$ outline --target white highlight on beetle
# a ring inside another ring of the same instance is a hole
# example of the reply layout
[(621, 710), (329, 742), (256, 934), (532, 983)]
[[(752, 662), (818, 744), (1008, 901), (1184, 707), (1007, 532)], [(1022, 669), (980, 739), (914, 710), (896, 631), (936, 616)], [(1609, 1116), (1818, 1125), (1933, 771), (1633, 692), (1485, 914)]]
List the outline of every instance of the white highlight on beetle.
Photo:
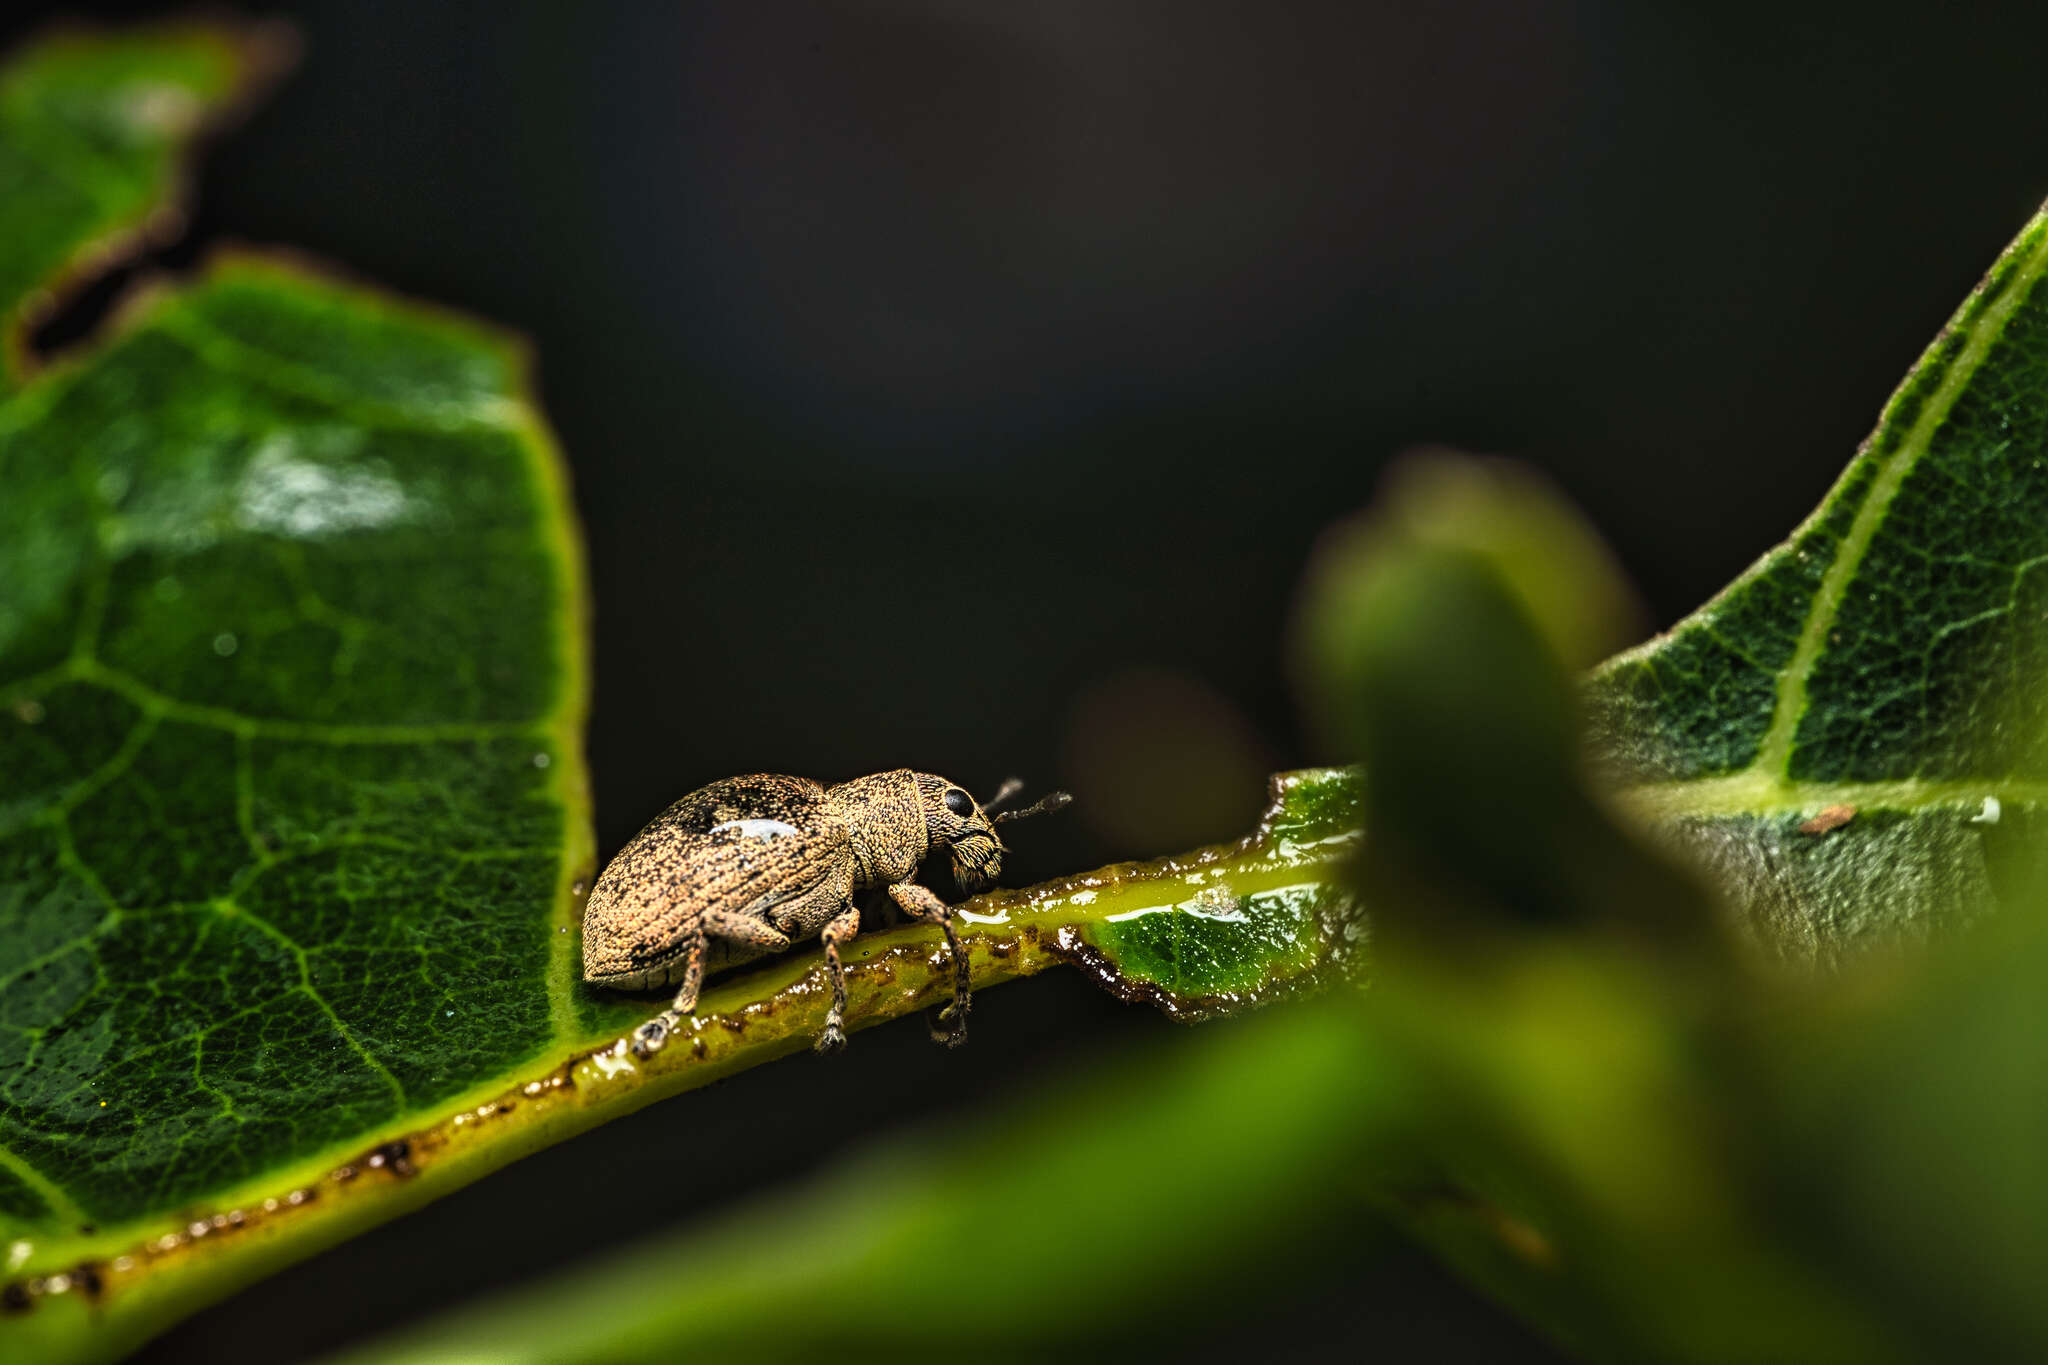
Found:
[(799, 835), (800, 831), (795, 827), (780, 820), (756, 818), (749, 818), (724, 822), (711, 827), (708, 833), (713, 836), (727, 831), (741, 838), (766, 840)]
[(1969, 824), (1985, 826), (1995, 825), (1999, 822), (2002, 812), (2001, 801), (1995, 796), (1986, 795), (1983, 799), (1979, 812), (1968, 820)]

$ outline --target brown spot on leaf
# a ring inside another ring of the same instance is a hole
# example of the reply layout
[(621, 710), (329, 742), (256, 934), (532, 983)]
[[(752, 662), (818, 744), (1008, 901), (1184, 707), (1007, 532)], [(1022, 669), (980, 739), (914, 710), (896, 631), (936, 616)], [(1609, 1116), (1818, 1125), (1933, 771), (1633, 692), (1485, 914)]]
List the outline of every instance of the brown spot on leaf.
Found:
[(1495, 1219), (1494, 1230), (1504, 1248), (1526, 1263), (1543, 1270), (1552, 1271), (1558, 1269), (1559, 1257), (1554, 1244), (1534, 1225), (1502, 1212)]
[(1810, 836), (1824, 835), (1849, 823), (1857, 813), (1857, 807), (1850, 804), (1835, 804), (1825, 808), (1798, 826), (1798, 833)]

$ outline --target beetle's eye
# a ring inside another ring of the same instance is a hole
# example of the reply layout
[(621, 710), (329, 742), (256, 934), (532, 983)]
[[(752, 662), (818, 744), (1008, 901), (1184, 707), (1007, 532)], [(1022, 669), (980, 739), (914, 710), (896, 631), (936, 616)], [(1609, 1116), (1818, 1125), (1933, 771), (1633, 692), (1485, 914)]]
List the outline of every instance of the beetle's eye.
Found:
[(955, 815), (963, 818), (969, 816), (973, 810), (973, 803), (967, 793), (957, 787), (945, 791), (943, 799), (946, 808)]

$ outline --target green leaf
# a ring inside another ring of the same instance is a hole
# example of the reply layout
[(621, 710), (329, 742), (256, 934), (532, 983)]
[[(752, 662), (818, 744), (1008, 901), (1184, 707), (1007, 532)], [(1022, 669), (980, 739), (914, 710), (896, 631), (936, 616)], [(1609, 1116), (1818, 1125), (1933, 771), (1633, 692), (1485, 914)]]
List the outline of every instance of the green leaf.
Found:
[(174, 1239), (204, 1201), (259, 1206), (551, 1047), (568, 1027), (570, 883), (589, 858), (579, 739), (584, 688), (576, 558), (554, 453), (521, 391), (516, 352), (490, 335), (275, 266), (247, 260), (218, 266), (199, 286), (158, 300), (90, 358), (32, 380), (0, 407), (0, 737), (9, 788), (0, 818), (0, 970), (6, 981), (0, 1047), (0, 1228), (26, 1296), (172, 1270)]
[(0, 80), (0, 214), (7, 233), (0, 250), (0, 382), (16, 380), (28, 369), (24, 334), (73, 280), (121, 254), (146, 231), (162, 235), (177, 225), (176, 194), (180, 160), (202, 128), (215, 121), (285, 56), (278, 36), (192, 25), (108, 35), (60, 32), (8, 64)]
[[(1347, 857), (1356, 844), (1363, 806), (1362, 785), (1355, 770), (1323, 769), (1276, 777), (1260, 830), (1240, 845), (1197, 852), (1153, 864), (1107, 869), (1114, 882), (1130, 881), (1146, 887), (1137, 904), (1104, 912), (1092, 897), (1082, 902), (1083, 917), (1069, 919), (1054, 940), (1061, 953), (1112, 992), (1129, 1001), (1156, 1005), (1173, 1017), (1189, 1023), (1266, 1004), (1341, 980), (1362, 981), (1368, 927), (1358, 899), (1331, 878), (1328, 866)], [(1162, 899), (1159, 891), (1177, 881), (1185, 890), (1181, 899)], [(1083, 886), (1105, 880), (1100, 872), (1076, 880)]]
[(0, 618), (0, 752), (11, 779), (0, 854), (11, 1032), (3, 1039), (8, 1163), (21, 1187), (8, 1231), (62, 1257), (80, 1225), (115, 1227), (350, 1143), (536, 1053), (553, 1035), (547, 979), (569, 976), (569, 944), (549, 945), (583, 816), (575, 754), (583, 684), (573, 609), (575, 569), (546, 438), (516, 399), (515, 356), (498, 342), (276, 268), (243, 261), (160, 303), (90, 361), (34, 382), (0, 407), (0, 465), (12, 494), (0, 519), (0, 575), (10, 586)]
[[(1441, 484), (1487, 480), (1440, 469), (1418, 512), (1394, 496), (1366, 550), (1333, 556), (1351, 577), (1314, 595), (1310, 645), (1372, 774), (1365, 873), (1380, 946), (1369, 1008), (1377, 1035), (1417, 1079), (1416, 1144), (1438, 1163), (1438, 1188), (1384, 1186), (1387, 1212), (1562, 1342), (1598, 1357), (1702, 1360), (2036, 1358), (2048, 1329), (2035, 1292), (2043, 1264), (2041, 1021), (2048, 942), (2038, 816), (2043, 604), (2034, 601), (2048, 473), (2048, 397), (2041, 388), (2043, 220), (2035, 220), (1917, 369), (1834, 494), (1798, 536), (1669, 635), (1606, 665), (1577, 697), (1563, 687), (1568, 635), (1555, 621), (1603, 589), (1528, 565), (1572, 563), (1572, 545), (1523, 554), (1517, 537), (1446, 535)], [(1706, 897), (1601, 813), (1607, 796), (1574, 752), (1575, 701), (1592, 713), (1594, 763), (1653, 832), (1743, 910), (1751, 939), (1829, 972), (1746, 973), (1705, 933)], [(1944, 928), (1939, 952), (1873, 953)], [(1506, 488), (1480, 526), (1534, 500)]]
[(1967, 930), (1900, 973), (1891, 962), (1857, 976), (1792, 1027), (1775, 1027), (1754, 1046), (1772, 1113), (1771, 1191), (1786, 1204), (1783, 1245), (1844, 1262), (1903, 1335), (1923, 1343), (1921, 1358), (2039, 1359), (2048, 1343), (2048, 1301), (2037, 1291), (2048, 1271), (2048, 1171), (2038, 1157), (2048, 1142), (2048, 882), (2036, 878), (2004, 914)]
[[(0, 1333), (56, 1351), (106, 1355), (269, 1264), (316, 1249), (316, 1235), (261, 1257), (211, 1247), (368, 1147), (509, 1076), (570, 1031), (572, 881), (587, 870), (590, 837), (579, 737), (586, 688), (578, 552), (557, 454), (525, 392), (519, 349), (494, 332), (250, 257), (218, 263), (200, 283), (131, 306), (118, 337), (26, 379), (0, 405), (0, 890), (0, 1246), (7, 1247)], [(60, 36), (25, 51), (0, 77), (0, 284), (16, 323), (64, 269), (105, 258), (107, 239), (162, 209), (179, 147), (250, 75), (255, 46), (228, 30), (185, 29), (113, 37)], [(333, 1225), (367, 1216), (333, 1199)]]
[(1628, 615), (1629, 598), (1598, 539), (1548, 486), (1514, 466), (1440, 456), (1412, 461), (1391, 480), (1373, 512), (1326, 538), (1305, 594), (1300, 635), (1324, 729), (1361, 756), (1367, 773), (1365, 881), (1370, 903), (1393, 908), (1392, 926), (1427, 921), (1413, 911), (1418, 899), (1553, 925), (1600, 918), (1689, 948), (1698, 946), (1716, 923), (1710, 898), (1677, 872), (1641, 850), (1605, 818), (1580, 756), (1580, 706), (1568, 669), (1599, 651)]
[(1402, 1124), (1410, 1157), (1371, 1186), (1379, 1209), (1564, 1344), (1595, 1357), (1660, 1359), (1831, 1358), (1869, 1346), (1866, 1325), (1798, 1267), (1774, 1267), (1759, 1253), (1744, 1172), (1723, 1148), (1726, 1116), (1746, 1096), (1714, 1094), (1710, 1024), (1750, 986), (1730, 973), (1710, 895), (1609, 816), (1579, 749), (1578, 693), (1567, 665), (1590, 638), (1584, 604), (1620, 601), (1602, 556), (1584, 552), (1590, 534), (1544, 486), (1515, 469), (1440, 458), (1396, 481), (1370, 518), (1323, 554), (1303, 617), (1304, 640), (1325, 676), (1326, 727), (1356, 736), (1372, 775), (1361, 880), (1376, 914), (1375, 984), (1364, 1005), (1368, 1029), (1411, 1094)]
[(1831, 960), (1856, 944), (1922, 936), (1998, 904), (1998, 853), (1987, 840), (2038, 817), (2048, 765), (2048, 693), (2040, 685), (2048, 650), (2040, 624), (2048, 605), (2048, 293), (2048, 219), (2037, 216), (2006, 251), (1886, 406), (1877, 429), (1817, 511), (1791, 538), (1672, 631), (1598, 669), (1588, 690), (1594, 741), (1630, 802), (1726, 885), (1767, 950), (1799, 960)]

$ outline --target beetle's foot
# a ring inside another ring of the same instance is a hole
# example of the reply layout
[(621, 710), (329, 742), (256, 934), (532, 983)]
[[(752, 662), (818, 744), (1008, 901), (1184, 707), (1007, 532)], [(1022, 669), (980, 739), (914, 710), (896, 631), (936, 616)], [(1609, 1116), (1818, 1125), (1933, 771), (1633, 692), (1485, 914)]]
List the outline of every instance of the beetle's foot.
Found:
[(966, 1009), (957, 1001), (942, 1007), (936, 1007), (926, 1012), (927, 1027), (933, 1041), (941, 1043), (950, 1048), (961, 1046), (966, 1040)]
[(632, 1052), (642, 1058), (648, 1058), (663, 1048), (667, 1042), (670, 1026), (666, 1016), (657, 1016), (638, 1027), (632, 1035), (630, 1045)]
[(828, 1055), (840, 1051), (845, 1047), (847, 1039), (842, 1023), (836, 1014), (828, 1017), (813, 1049), (820, 1054)]

